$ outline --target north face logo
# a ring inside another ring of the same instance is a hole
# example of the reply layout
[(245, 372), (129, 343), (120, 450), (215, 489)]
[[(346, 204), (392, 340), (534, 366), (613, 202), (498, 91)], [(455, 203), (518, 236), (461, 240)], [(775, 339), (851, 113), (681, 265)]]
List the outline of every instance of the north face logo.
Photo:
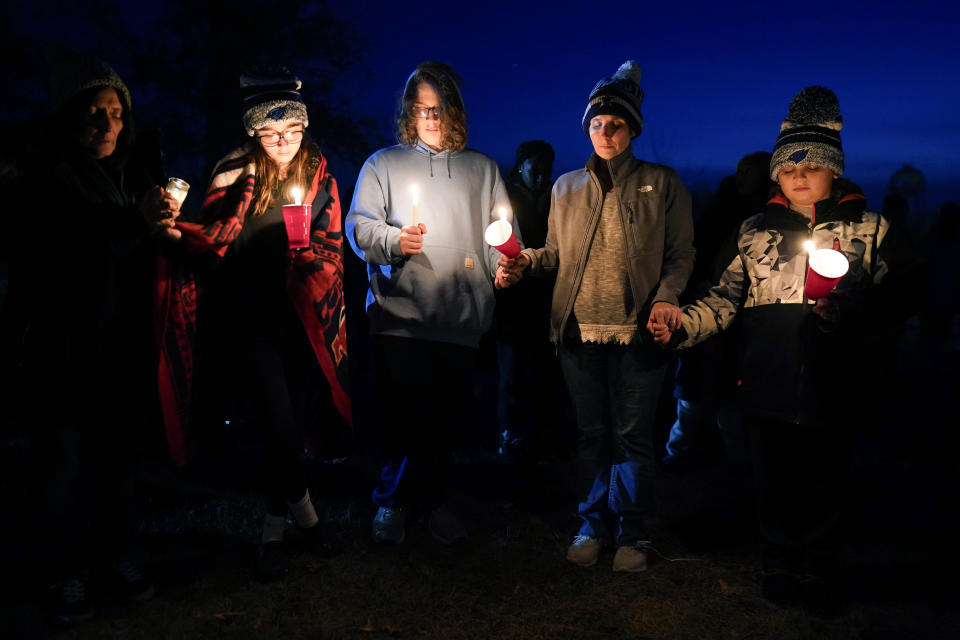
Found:
[(790, 161), (799, 164), (808, 154), (810, 150), (805, 149), (799, 150), (790, 155), (788, 158)]

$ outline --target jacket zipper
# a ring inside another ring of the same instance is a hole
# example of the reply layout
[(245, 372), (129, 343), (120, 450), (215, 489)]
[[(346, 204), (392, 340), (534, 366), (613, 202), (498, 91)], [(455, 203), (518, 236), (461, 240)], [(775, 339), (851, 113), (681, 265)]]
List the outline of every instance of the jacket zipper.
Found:
[[(569, 319), (582, 275), (581, 269), (584, 265), (585, 257), (585, 251), (589, 238), (592, 238), (593, 234), (587, 232), (582, 240), (580, 248), (578, 252), (577, 262), (574, 274), (574, 283), (575, 287), (571, 287), (571, 292), (566, 303), (559, 330), (556, 343), (558, 352), (559, 345), (562, 341), (565, 333), (565, 328)], [(593, 173), (593, 172), (585, 168), (591, 179), (596, 185), (601, 196), (598, 200), (597, 204), (588, 221), (588, 229), (592, 227), (595, 235), (595, 221), (602, 206), (603, 193), (599, 181)], [(611, 182), (613, 177), (611, 172)]]

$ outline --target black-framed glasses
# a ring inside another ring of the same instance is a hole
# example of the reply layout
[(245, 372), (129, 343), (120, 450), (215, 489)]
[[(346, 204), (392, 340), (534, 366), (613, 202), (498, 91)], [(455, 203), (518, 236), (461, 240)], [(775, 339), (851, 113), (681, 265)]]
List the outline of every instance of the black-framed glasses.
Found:
[(276, 146), (280, 143), (281, 138), (289, 144), (297, 143), (302, 140), (305, 131), (301, 130), (294, 130), (286, 131), (282, 134), (276, 133), (270, 133), (257, 136), (263, 146), (268, 147)]
[(422, 119), (431, 119), (439, 120), (442, 112), (442, 108), (438, 106), (436, 107), (414, 107), (412, 110), (412, 115), (417, 118)]

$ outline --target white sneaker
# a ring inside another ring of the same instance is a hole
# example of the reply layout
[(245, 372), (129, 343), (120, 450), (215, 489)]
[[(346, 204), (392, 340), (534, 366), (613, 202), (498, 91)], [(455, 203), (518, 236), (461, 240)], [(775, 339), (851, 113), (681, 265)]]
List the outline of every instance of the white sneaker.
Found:
[(407, 513), (405, 509), (400, 507), (389, 508), (387, 507), (380, 507), (372, 523), (372, 536), (375, 541), (400, 545), (405, 540), (405, 522)]
[(638, 543), (618, 547), (613, 562), (613, 571), (618, 572), (640, 572), (647, 569), (647, 560), (649, 548), (649, 543), (641, 541), (636, 542)]
[(587, 536), (577, 535), (568, 549), (566, 555), (566, 560), (583, 567), (588, 567), (596, 565), (602, 545), (599, 539)]

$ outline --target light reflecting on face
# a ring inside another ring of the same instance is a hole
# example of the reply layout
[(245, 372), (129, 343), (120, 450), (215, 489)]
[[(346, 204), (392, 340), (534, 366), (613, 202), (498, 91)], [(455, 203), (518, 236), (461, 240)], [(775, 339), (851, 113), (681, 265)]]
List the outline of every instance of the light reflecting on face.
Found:
[[(417, 135), (426, 145), (436, 151), (442, 150), (443, 125), (441, 119), (429, 113), (427, 118), (415, 117)], [(418, 86), (416, 101), (413, 109), (431, 109), (440, 107), (440, 100), (436, 93), (429, 84), (421, 82)]]
[[(286, 167), (297, 153), (302, 143), (302, 138), (294, 142), (289, 142), (282, 136), (288, 132), (295, 131), (302, 132), (304, 129), (302, 123), (290, 123), (285, 125), (278, 124), (266, 126), (255, 131), (255, 135), (268, 156), (280, 167)], [(277, 134), (281, 136), (276, 145), (270, 146), (263, 144), (262, 137), (273, 134)]]
[(828, 168), (818, 165), (807, 165), (791, 166), (781, 169), (778, 175), (778, 182), (784, 194), (791, 204), (802, 207), (809, 207), (820, 201), (829, 198), (833, 181), (837, 176)]
[(589, 134), (596, 154), (606, 160), (612, 159), (624, 151), (630, 143), (632, 136), (632, 132), (624, 119), (613, 115), (599, 115), (591, 119), (589, 127)]
[(80, 140), (81, 145), (96, 159), (102, 159), (112, 155), (116, 148), (118, 138), (123, 128), (123, 106), (116, 90), (112, 87), (103, 87), (93, 98), (89, 105), (81, 127)]

